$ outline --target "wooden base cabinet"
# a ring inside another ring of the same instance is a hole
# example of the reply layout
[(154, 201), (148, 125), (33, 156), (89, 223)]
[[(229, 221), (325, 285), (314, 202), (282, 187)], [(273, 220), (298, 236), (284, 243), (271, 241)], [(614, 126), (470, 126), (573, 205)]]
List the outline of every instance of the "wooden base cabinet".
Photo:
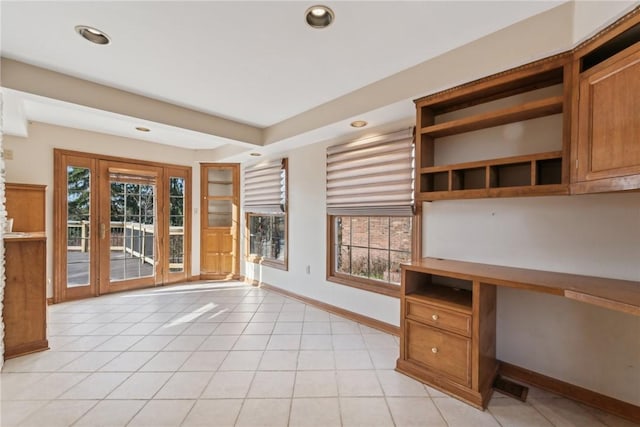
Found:
[(25, 237), (5, 237), (5, 260), (6, 282), (3, 306), (3, 318), (5, 326), (4, 347), (4, 357), (7, 359), (25, 354), (48, 349), (48, 342), (46, 336), (46, 241), (44, 233), (31, 233)]
[(401, 338), (400, 357), (397, 363), (397, 370), (481, 409), (486, 408), (492, 392), (492, 385), (498, 366), (495, 356), (496, 290), (494, 286), (463, 278), (436, 275), (417, 267), (403, 266), (401, 298)]

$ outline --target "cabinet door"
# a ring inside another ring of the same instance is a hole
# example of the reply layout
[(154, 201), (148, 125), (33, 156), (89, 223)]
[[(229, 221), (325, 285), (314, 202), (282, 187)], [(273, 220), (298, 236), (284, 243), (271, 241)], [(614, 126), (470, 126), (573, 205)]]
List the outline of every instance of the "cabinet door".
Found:
[(201, 213), (201, 277), (219, 279), (237, 277), (239, 270), (239, 249), (238, 234), (239, 212), (239, 166), (235, 164), (202, 164), (201, 169), (201, 188), (202, 196)]
[(580, 77), (578, 146), (576, 168), (576, 181), (602, 181), (597, 185), (585, 188), (585, 192), (594, 191), (610, 191), (640, 188), (640, 42), (587, 71)]

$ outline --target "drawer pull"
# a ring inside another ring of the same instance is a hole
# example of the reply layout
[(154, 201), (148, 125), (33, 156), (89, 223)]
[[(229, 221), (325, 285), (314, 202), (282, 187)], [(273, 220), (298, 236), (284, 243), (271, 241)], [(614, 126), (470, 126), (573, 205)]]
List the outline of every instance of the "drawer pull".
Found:
[(434, 314), (430, 317), (435, 321), (437, 321), (439, 318), (440, 317), (436, 314)]
[(438, 353), (438, 349), (437, 347), (433, 347), (431, 350), (433, 354), (434, 352), (434, 354)]

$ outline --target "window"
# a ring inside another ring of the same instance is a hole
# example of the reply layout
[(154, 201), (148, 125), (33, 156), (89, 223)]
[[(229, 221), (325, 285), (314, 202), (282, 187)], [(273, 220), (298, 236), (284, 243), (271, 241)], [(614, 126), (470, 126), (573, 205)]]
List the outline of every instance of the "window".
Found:
[(246, 215), (246, 243), (245, 247), (246, 257), (248, 261), (286, 270), (287, 266), (287, 159), (277, 159), (256, 164), (246, 168), (244, 174), (244, 208)]
[(400, 284), (400, 263), (410, 261), (412, 236), (411, 231), (411, 217), (374, 217), (352, 216), (334, 216), (334, 227), (336, 235), (334, 239), (335, 245), (334, 253), (336, 257), (334, 261), (336, 274), (371, 279), (398, 285)]
[(406, 130), (391, 134), (355, 141), (327, 149), (327, 207), (329, 232), (328, 253), (328, 280), (370, 291), (392, 296), (399, 296), (399, 285), (401, 281), (400, 263), (411, 261), (413, 253), (414, 231), (412, 226), (414, 219), (413, 194), (413, 151), (412, 133)]
[(248, 216), (247, 226), (249, 235), (249, 257), (258, 259), (284, 263), (286, 251), (286, 222), (284, 214), (278, 215), (262, 215), (249, 213)]

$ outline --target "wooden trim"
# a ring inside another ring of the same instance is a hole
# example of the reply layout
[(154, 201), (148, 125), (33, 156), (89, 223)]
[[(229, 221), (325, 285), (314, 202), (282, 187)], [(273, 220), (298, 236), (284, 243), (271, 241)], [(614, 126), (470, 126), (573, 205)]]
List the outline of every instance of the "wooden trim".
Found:
[(371, 281), (350, 276), (335, 274), (326, 277), (327, 281), (346, 286), (352, 287), (370, 292), (376, 293), (396, 298), (400, 298), (400, 286), (383, 283), (378, 283), (372, 280)]
[(20, 356), (21, 356), (46, 350), (49, 350), (48, 339), (36, 341), (31, 342), (18, 346), (14, 347), (7, 351), (5, 348), (4, 358), (5, 360)]
[(200, 281), (201, 279), (200, 275), (199, 274), (197, 275), (193, 275), (189, 276), (187, 280), (190, 282), (196, 281)]
[[(334, 271), (333, 260), (335, 255), (334, 251), (333, 238), (335, 230), (335, 225), (333, 219), (336, 216), (327, 215), (327, 238), (326, 279), (327, 281), (351, 287), (396, 298), (400, 298), (400, 286), (364, 278), (340, 274)], [(412, 258), (414, 249), (413, 245), (416, 237), (413, 233), (413, 224), (416, 219), (416, 214), (412, 218)]]
[(638, 6), (613, 23), (578, 45), (572, 51), (572, 52), (576, 59), (584, 56), (596, 49), (635, 25), (640, 23), (640, 6)]
[(245, 278), (245, 282), (253, 286), (262, 288), (296, 300), (334, 314), (375, 329), (397, 336), (400, 334), (400, 328), (382, 321), (366, 316), (326, 303), (304, 296), (294, 293), (266, 283)]
[(280, 262), (270, 259), (257, 256), (245, 256), (245, 261), (251, 263), (273, 268), (284, 271), (288, 271), (288, 266), (286, 262)]
[(412, 224), (412, 260), (417, 260), (423, 258), (422, 251), (422, 230), (423, 208), (422, 201), (415, 200), (414, 213)]
[[(515, 81), (518, 87), (523, 86), (522, 80), (533, 79), (532, 85), (539, 81), (538, 75), (552, 72), (560, 68), (571, 58), (572, 52), (568, 51), (545, 58), (494, 74), (422, 97), (414, 100), (418, 107), (426, 105), (439, 104), (444, 101), (448, 104), (452, 101), (457, 103), (471, 95), (477, 99), (477, 92), (491, 94), (482, 102), (486, 102), (492, 99), (491, 95), (499, 88), (511, 88), (511, 83)], [(550, 79), (548, 83), (553, 83), (554, 79)], [(529, 86), (528, 90), (533, 89)]]
[(48, 305), (53, 305), (54, 303), (54, 298), (52, 297), (50, 297), (46, 299), (47, 306)]
[(54, 151), (64, 155), (70, 156), (85, 157), (95, 159), (111, 161), (115, 162), (134, 163), (137, 165), (156, 167), (182, 167), (191, 169), (192, 166), (165, 163), (134, 158), (128, 158), (116, 156), (82, 152), (55, 148)]
[(626, 419), (636, 423), (640, 423), (640, 407), (575, 385), (553, 378), (544, 375), (500, 360), (499, 365), (499, 374), (512, 379), (530, 384), (539, 388), (604, 411)]
[(395, 370), (416, 380), (422, 383), (426, 383), (431, 387), (451, 396), (483, 411), (488, 404), (493, 391), (491, 387), (486, 388), (480, 392), (454, 381), (447, 377), (439, 374), (430, 369), (426, 369), (422, 366), (414, 362), (403, 360), (401, 357), (397, 362)]

